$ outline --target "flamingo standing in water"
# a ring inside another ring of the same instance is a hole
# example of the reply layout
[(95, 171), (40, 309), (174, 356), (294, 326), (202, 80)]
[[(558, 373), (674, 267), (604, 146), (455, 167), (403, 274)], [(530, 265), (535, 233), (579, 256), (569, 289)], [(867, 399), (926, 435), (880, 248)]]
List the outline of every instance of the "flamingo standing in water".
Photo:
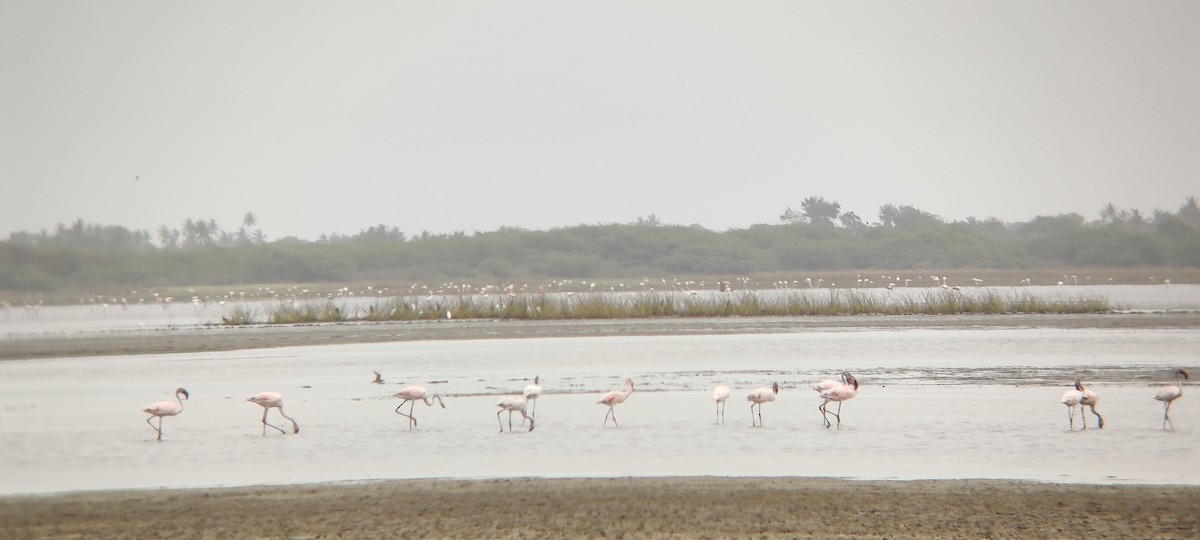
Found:
[(529, 427), (528, 431), (534, 430), (534, 419), (526, 414), (526, 408), (529, 400), (523, 396), (509, 396), (496, 404), (500, 409), (497, 413), (497, 418), (501, 433), (503, 433), (503, 424), (500, 420), (500, 415), (506, 411), (509, 413), (509, 431), (512, 432), (512, 416), (513, 412), (520, 412), (523, 418), (529, 421)]
[[(771, 388), (762, 387), (755, 390), (747, 396), (747, 401), (751, 402), (750, 408), (752, 419), (752, 427), (762, 427), (761, 408), (761, 404), (765, 402), (772, 402), (775, 400), (779, 390), (778, 383), (773, 383)], [(755, 424), (755, 414), (754, 410), (756, 405), (758, 406), (758, 417), (757, 424)]]
[[(428, 406), (432, 406), (434, 399), (444, 409), (445, 407), (444, 402), (440, 394), (434, 394), (430, 395), (425, 387), (421, 386), (409, 386), (394, 394), (394, 397), (402, 399), (401, 404), (396, 408), (395, 412), (409, 419), (409, 431), (418, 424), (413, 414), (413, 409), (417, 401), (422, 401)], [(407, 415), (400, 410), (406, 403), (410, 404), (410, 411)]]
[[(143, 411), (151, 415), (146, 421), (156, 432), (158, 441), (162, 441), (162, 418), (165, 416), (174, 416), (182, 412), (184, 407), (180, 395), (184, 399), (190, 399), (190, 395), (186, 389), (181, 387), (176, 389), (175, 393), (176, 401), (163, 401), (157, 402), (143, 409)], [(157, 428), (151, 421), (155, 416), (159, 419)]]
[[(1062, 396), (1060, 402), (1067, 406), (1069, 421), (1069, 428), (1073, 431), (1073, 422), (1076, 408), (1079, 407), (1081, 418), (1083, 415), (1083, 409), (1080, 405), (1084, 397), (1083, 387), (1079, 379), (1076, 379), (1073, 389), (1066, 390)], [(1086, 429), (1086, 422), (1084, 422), (1083, 429)]]
[(1095, 410), (1099, 400), (1099, 393), (1085, 387), (1080, 382), (1080, 387), (1083, 395), (1080, 401), (1080, 415), (1086, 430), (1086, 420), (1083, 409), (1086, 405), (1090, 409), (1092, 413), (1097, 419), (1097, 428), (1102, 429), (1104, 425), (1104, 418)]
[[(540, 377), (536, 375), (533, 383), (526, 386), (523, 392), (523, 396), (527, 403), (526, 406), (531, 408), (528, 418), (535, 416), (536, 410), (536, 402), (542, 393), (542, 388), (540, 385)], [(525, 424), (525, 418), (523, 413), (523, 419), (521, 425)], [(532, 425), (530, 429), (532, 431)]]
[(271, 408), (278, 408), (280, 415), (292, 423), (293, 433), (298, 433), (299, 429), (298, 424), (290, 417), (283, 412), (282, 395), (276, 392), (262, 392), (246, 399), (246, 401), (261, 405), (264, 409), (262, 418), (263, 430), (262, 434), (265, 436), (265, 431), (268, 426), (286, 434), (285, 430), (277, 426), (267, 423), (267, 417), (268, 413)]
[(613, 390), (604, 395), (601, 400), (596, 403), (609, 406), (604, 422), (605, 427), (608, 419), (611, 414), (615, 427), (619, 427), (614, 410), (615, 405), (622, 403), (634, 392), (634, 384), (631, 378), (626, 379), (626, 390)]
[(723, 383), (718, 385), (713, 389), (712, 398), (716, 404), (717, 410), (717, 423), (724, 423), (724, 414), (725, 404), (731, 393), (730, 387)]
[(1164, 402), (1163, 430), (1165, 431), (1168, 425), (1171, 425), (1171, 430), (1175, 429), (1170, 421), (1169, 416), (1169, 410), (1172, 402), (1182, 396), (1182, 381), (1191, 379), (1189, 374), (1182, 369), (1177, 369), (1175, 373), (1176, 384), (1164, 386), (1157, 389), (1154, 399)]
[[(832, 425), (827, 418), (827, 414), (833, 414), (837, 420), (837, 426), (840, 430), (840, 415), (842, 403), (856, 396), (859, 386), (857, 379), (847, 372), (842, 373), (843, 384), (835, 386), (819, 393), (819, 397), (824, 400), (819, 407), (822, 414), (827, 429)], [(831, 402), (838, 402), (838, 410), (836, 413), (828, 412), (827, 405)]]

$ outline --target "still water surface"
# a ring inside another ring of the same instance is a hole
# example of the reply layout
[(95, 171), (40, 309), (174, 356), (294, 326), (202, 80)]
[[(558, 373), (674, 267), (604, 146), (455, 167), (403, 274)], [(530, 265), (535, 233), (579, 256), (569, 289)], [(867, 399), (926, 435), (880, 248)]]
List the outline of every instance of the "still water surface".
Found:
[[(0, 362), (0, 494), (127, 488), (226, 486), (380, 479), (700, 475), (845, 477), (861, 479), (1008, 478), (1077, 483), (1200, 483), (1200, 399), (1190, 387), (1171, 410), (1176, 431), (1162, 432), (1162, 405), (1153, 399), (1153, 384), (1168, 382), (1175, 366), (1199, 372), (1200, 329), (1003, 328), (965, 327), (897, 330), (852, 328), (781, 334), (602, 337), (406, 342), (274, 348), (224, 352), (12, 361)], [(854, 372), (862, 384), (858, 397), (844, 405), (842, 430), (824, 429), (811, 383), (845, 369)], [(498, 433), (496, 401), (519, 391), (537, 374), (546, 392), (538, 402), (538, 427), (531, 432)], [(1106, 428), (1070, 431), (1060, 396), (1078, 374), (1100, 395)], [(299, 435), (261, 434), (261, 409), (243, 399), (266, 389), (284, 393), (286, 410), (302, 426)], [(446, 395), (446, 409), (417, 405), (418, 428), (410, 432), (391, 395), (407, 384), (421, 384)], [(178, 385), (192, 394), (180, 416), (164, 419), (164, 442), (156, 443), (141, 408), (170, 397)], [(605, 391), (621, 387), (626, 376), (635, 379), (636, 393), (616, 410), (621, 427), (602, 427), (606, 408), (595, 403)], [(776, 381), (782, 387), (777, 401), (763, 406), (764, 428), (751, 428), (746, 393)], [(734, 387), (724, 425), (717, 424), (709, 392), (718, 381)], [(373, 369), (383, 373), (386, 385), (371, 384)]]

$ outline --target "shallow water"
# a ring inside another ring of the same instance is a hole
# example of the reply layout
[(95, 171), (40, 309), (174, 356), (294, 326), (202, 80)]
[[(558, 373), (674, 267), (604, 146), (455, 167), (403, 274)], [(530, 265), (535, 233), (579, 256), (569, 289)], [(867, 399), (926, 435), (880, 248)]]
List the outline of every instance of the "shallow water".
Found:
[[(1172, 407), (1175, 432), (1161, 431), (1162, 407), (1153, 397), (1152, 383), (1168, 382), (1175, 366), (1196, 369), (1200, 331), (1171, 329), (941, 328), (895, 330), (855, 329), (779, 334), (558, 338), (407, 342), (275, 348), (243, 351), (0, 362), (0, 494), (127, 488), (223, 486), (405, 478), (453, 478), (702, 475), (735, 476), (815, 476), (861, 478), (1010, 478), (1060, 482), (1200, 484), (1200, 404), (1190, 391)], [(844, 369), (854, 372), (862, 385), (858, 397), (845, 404), (842, 430), (824, 429), (810, 384)], [(538, 402), (538, 425), (534, 432), (498, 433), (496, 401), (516, 392), (539, 374), (546, 393)], [(1103, 430), (1070, 431), (1060, 396), (1077, 374), (1102, 395)], [(261, 434), (261, 409), (243, 399), (265, 389), (283, 392), (287, 412), (301, 424), (299, 435)], [(416, 405), (417, 428), (410, 432), (391, 395), (407, 384), (421, 384), (446, 395), (446, 409)], [(185, 386), (192, 394), (182, 415), (164, 420), (164, 442), (156, 443), (141, 408), (170, 397), (175, 386)], [(602, 427), (606, 409), (595, 403), (606, 390), (621, 387), (626, 376), (635, 379), (636, 393), (616, 410), (621, 427)], [(763, 407), (764, 428), (751, 428), (746, 393), (779, 381), (779, 400)], [(709, 392), (718, 381), (734, 387), (724, 425), (717, 425)], [(370, 385), (372, 369), (383, 372), (386, 385)]]

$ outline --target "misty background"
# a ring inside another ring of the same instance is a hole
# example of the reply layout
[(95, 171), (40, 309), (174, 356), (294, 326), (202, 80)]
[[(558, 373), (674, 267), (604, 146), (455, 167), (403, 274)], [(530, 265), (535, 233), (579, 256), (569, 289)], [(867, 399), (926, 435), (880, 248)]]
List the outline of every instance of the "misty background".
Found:
[(975, 218), (1017, 222), (1072, 212), (1094, 221), (1108, 204), (1149, 217), (1158, 209), (1174, 213), (1195, 192), (1200, 166), (1200, 4), (1193, 2), (906, 2), (902, 3), (818, 2), (456, 2), (109, 2), (0, 0), (0, 234), (49, 231), (76, 223), (124, 226), (132, 230), (183, 229), (188, 220), (213, 221), (234, 232), (252, 212), (265, 241), (355, 234), (383, 224), (417, 236), (634, 222), (645, 217), (717, 231), (780, 223), (780, 214), (816, 194), (875, 225), (883, 205), (912, 206), (951, 222)]

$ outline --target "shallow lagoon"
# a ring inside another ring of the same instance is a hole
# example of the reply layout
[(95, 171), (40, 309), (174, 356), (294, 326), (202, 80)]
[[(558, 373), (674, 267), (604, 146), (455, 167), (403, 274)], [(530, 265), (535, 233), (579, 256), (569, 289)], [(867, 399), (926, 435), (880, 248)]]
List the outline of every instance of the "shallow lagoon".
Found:
[[(1174, 367), (1197, 367), (1200, 331), (1192, 329), (961, 328), (845, 329), (779, 334), (603, 337), (407, 342), (282, 348), (210, 353), (101, 357), (0, 362), (0, 493), (15, 493), (128, 488), (214, 486), (443, 477), (457, 478), (700, 475), (739, 476), (823, 476), (857, 478), (1012, 478), (1059, 482), (1199, 484), (1200, 402), (1188, 392), (1172, 409), (1176, 432), (1161, 432), (1161, 405), (1152, 399), (1154, 382), (1167, 382)], [(535, 375), (541, 375), (546, 394), (539, 402), (537, 430), (498, 434), (495, 401), (519, 390)], [(844, 369), (854, 372), (863, 385), (857, 398), (845, 404), (842, 430), (824, 429), (810, 384)], [(1103, 430), (1070, 431), (1059, 397), (1077, 374), (1102, 395)], [(286, 409), (303, 427), (299, 435), (261, 434), (261, 409), (243, 399), (264, 389), (284, 392)], [(446, 409), (417, 405), (418, 428), (410, 432), (391, 395), (406, 384), (422, 384), (446, 394)], [(157, 444), (140, 408), (169, 397), (177, 385), (193, 393), (183, 414), (164, 420), (164, 441)], [(616, 410), (621, 427), (601, 427), (606, 408), (594, 403), (604, 391), (622, 386), (625, 376), (634, 378), (638, 391)], [(778, 401), (763, 406), (764, 428), (751, 428), (744, 394), (777, 380), (782, 387)], [(708, 393), (717, 381), (735, 387), (724, 425), (718, 425)], [(387, 385), (370, 385), (372, 369), (383, 372)]]

